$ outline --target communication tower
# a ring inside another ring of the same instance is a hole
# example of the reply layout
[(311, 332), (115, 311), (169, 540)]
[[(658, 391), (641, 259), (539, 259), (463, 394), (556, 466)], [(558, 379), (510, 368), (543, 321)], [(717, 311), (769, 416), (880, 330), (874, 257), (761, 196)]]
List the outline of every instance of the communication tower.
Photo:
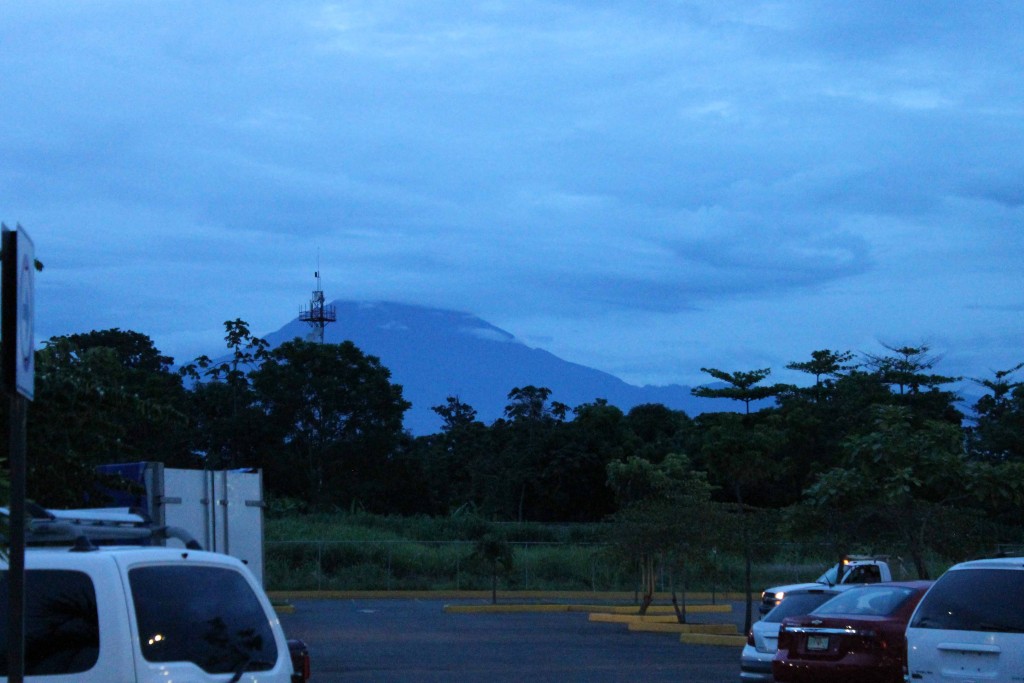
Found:
[(308, 309), (304, 308), (300, 311), (299, 317), (300, 321), (305, 322), (311, 326), (312, 330), (310, 334), (311, 340), (321, 344), (324, 340), (324, 331), (326, 324), (336, 321), (336, 310), (333, 304), (325, 305), (323, 292), (321, 286), (321, 278), (318, 270), (315, 274), (317, 287), (312, 293)]

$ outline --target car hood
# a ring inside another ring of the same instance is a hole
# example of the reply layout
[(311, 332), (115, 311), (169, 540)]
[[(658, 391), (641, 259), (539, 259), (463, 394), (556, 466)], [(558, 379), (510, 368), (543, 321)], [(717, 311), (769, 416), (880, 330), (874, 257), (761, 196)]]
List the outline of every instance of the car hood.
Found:
[(764, 593), (776, 593), (783, 592), (787, 593), (799, 589), (809, 589), (827, 587), (832, 587), (828, 584), (823, 582), (810, 582), (806, 583), (802, 583), (776, 586), (765, 589)]

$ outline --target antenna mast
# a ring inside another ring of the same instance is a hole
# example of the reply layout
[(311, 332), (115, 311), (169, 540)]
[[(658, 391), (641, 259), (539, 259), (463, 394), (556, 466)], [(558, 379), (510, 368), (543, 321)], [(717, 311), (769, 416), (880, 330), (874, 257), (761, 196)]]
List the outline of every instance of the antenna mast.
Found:
[(321, 345), (324, 340), (324, 332), (326, 324), (336, 321), (336, 312), (334, 304), (324, 305), (324, 294), (321, 287), (321, 278), (319, 270), (319, 257), (318, 255), (317, 271), (315, 272), (316, 288), (313, 292), (308, 309), (301, 309), (299, 316), (300, 321), (305, 322), (311, 326), (312, 330), (310, 338)]

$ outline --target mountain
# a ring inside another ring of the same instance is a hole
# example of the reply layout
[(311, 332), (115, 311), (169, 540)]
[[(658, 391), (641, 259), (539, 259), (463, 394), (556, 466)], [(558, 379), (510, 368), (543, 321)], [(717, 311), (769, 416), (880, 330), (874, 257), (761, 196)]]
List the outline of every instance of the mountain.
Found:
[[(605, 372), (560, 359), (547, 351), (527, 346), (507, 332), (475, 316), (461, 312), (386, 302), (360, 302), (335, 300), (337, 322), (326, 325), (324, 342), (335, 343), (350, 340), (366, 354), (376, 356), (392, 373), (392, 382), (402, 385), (404, 398), (413, 404), (405, 416), (405, 427), (417, 436), (439, 432), (442, 421), (430, 408), (444, 404), (448, 396), (456, 396), (477, 411), (477, 418), (487, 424), (503, 416), (510, 390), (528, 385), (550, 388), (551, 399), (573, 407), (602, 397), (625, 412), (637, 405), (656, 402), (691, 414), (732, 408), (721, 401), (692, 397), (689, 387), (677, 385), (637, 387)], [(296, 319), (265, 337), (272, 347), (298, 337), (307, 338), (312, 328)]]

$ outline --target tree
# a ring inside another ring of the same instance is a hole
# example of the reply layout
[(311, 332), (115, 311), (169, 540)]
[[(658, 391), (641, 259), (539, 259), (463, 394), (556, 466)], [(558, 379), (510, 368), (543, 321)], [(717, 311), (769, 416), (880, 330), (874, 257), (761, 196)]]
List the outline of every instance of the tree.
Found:
[(975, 415), (975, 425), (968, 431), (969, 449), (972, 457), (992, 462), (1024, 461), (1024, 382), (1011, 380), (1011, 376), (1024, 367), (1024, 363), (1019, 363), (1014, 367), (994, 373), (993, 379), (973, 381), (991, 392), (979, 398), (973, 407)]
[(174, 464), (191, 463), (191, 444), (185, 411), (186, 395), (179, 378), (168, 370), (170, 360), (160, 354), (145, 335), (113, 329), (81, 335), (53, 337), (36, 354), (36, 396), (28, 416), (28, 446), (27, 479), (29, 497), (48, 507), (79, 507), (97, 500), (97, 465), (136, 460), (158, 460)]
[(65, 338), (79, 351), (85, 351), (96, 348), (107, 348), (114, 352), (122, 366), (130, 370), (138, 370), (157, 375), (171, 375), (172, 357), (162, 355), (148, 336), (131, 330), (123, 331), (118, 328), (69, 335)]
[(199, 378), (197, 368), (203, 370), (203, 376), (216, 380), (223, 381), (232, 386), (248, 385), (248, 374), (258, 368), (260, 364), (269, 357), (269, 342), (252, 334), (246, 321), (237, 318), (224, 322), (225, 332), (224, 339), (228, 349), (232, 350), (231, 357), (216, 363), (204, 355), (196, 359), (194, 363), (182, 369), (182, 373)]
[[(989, 460), (972, 460), (967, 463), (964, 487), (979, 507), (986, 520), (1000, 523), (1011, 529), (1019, 529), (1024, 523), (1024, 461), (1020, 460), (993, 461)], [(997, 542), (1004, 539), (995, 539)]]
[[(704, 474), (693, 469), (691, 462), (685, 455), (674, 453), (668, 455), (658, 464), (636, 457), (610, 463), (607, 468), (609, 485), (616, 494), (621, 509), (612, 518), (612, 544), (626, 557), (637, 563), (640, 567), (643, 596), (639, 612), (644, 615), (654, 598), (658, 565), (665, 565), (669, 570), (684, 569), (687, 558), (709, 546), (707, 535), (719, 527), (713, 520), (714, 510), (710, 502), (711, 489)], [(673, 580), (672, 597), (679, 623), (685, 623), (685, 599), (677, 600)]]
[(719, 487), (734, 505), (740, 517), (740, 549), (744, 557), (746, 605), (745, 616), (745, 630), (749, 630), (752, 620), (753, 589), (752, 580), (753, 544), (749, 534), (749, 515), (754, 511), (752, 500), (759, 496), (769, 496), (779, 489), (780, 469), (777, 465), (784, 438), (778, 415), (771, 413), (764, 415), (743, 415), (732, 413), (719, 413), (699, 415), (696, 421), (701, 430), (701, 455), (706, 463), (711, 483)]
[(450, 434), (464, 428), (476, 421), (477, 411), (469, 405), (463, 402), (456, 396), (447, 396), (445, 405), (433, 406), (432, 411), (439, 415), (443, 421), (442, 432)]
[(261, 409), (256, 404), (248, 376), (268, 357), (268, 342), (250, 333), (248, 323), (239, 319), (225, 321), (225, 342), (232, 355), (217, 364), (204, 354), (179, 371), (182, 376), (191, 378), (194, 382), (191, 394), (191, 416), (195, 432), (196, 450), (202, 453), (204, 466), (216, 469), (258, 465), (264, 457), (264, 447), (268, 440)]
[(811, 360), (803, 362), (792, 362), (785, 365), (789, 369), (796, 370), (813, 375), (816, 379), (812, 394), (815, 402), (820, 402), (823, 398), (823, 392), (832, 386), (834, 381), (857, 367), (849, 363), (853, 358), (853, 353), (848, 351), (840, 352), (825, 349), (813, 351)]
[(931, 348), (926, 344), (899, 347), (882, 344), (891, 353), (887, 355), (873, 354), (864, 354), (868, 365), (877, 373), (884, 383), (891, 385), (899, 396), (919, 394), (925, 389), (930, 389), (955, 381), (959, 378), (927, 373), (942, 359), (930, 354)]
[(623, 459), (631, 450), (622, 411), (601, 398), (593, 402), (579, 405), (573, 410), (574, 418), (568, 422), (559, 422), (550, 426), (545, 459), (534, 484), (535, 514), (541, 519), (570, 522), (595, 522), (603, 519), (614, 510), (613, 494), (607, 485), (606, 468), (609, 462)]
[(771, 374), (771, 370), (767, 368), (750, 371), (738, 371), (731, 373), (713, 368), (701, 368), (702, 371), (727, 384), (729, 386), (719, 388), (704, 386), (693, 388), (691, 394), (698, 397), (711, 398), (726, 398), (743, 402), (745, 406), (746, 413), (750, 414), (750, 404), (754, 401), (762, 400), (775, 396), (783, 390), (785, 385), (755, 386)]
[(814, 376), (814, 384), (809, 387), (790, 387), (779, 394), (778, 407), (786, 444), (780, 449), (784, 456), (778, 464), (781, 486), (776, 504), (785, 505), (798, 502), (804, 488), (813, 477), (838, 463), (841, 443), (851, 425), (861, 422), (869, 405), (889, 399), (888, 390), (874, 378), (858, 371), (851, 352), (825, 350), (813, 351), (809, 361), (788, 363), (786, 367)]
[(475, 542), (473, 551), (470, 557), (471, 561), (484, 564), (488, 569), (491, 580), (492, 604), (497, 604), (497, 581), (500, 570), (508, 574), (514, 569), (514, 551), (511, 545), (503, 535), (495, 532), (491, 532), (482, 536)]
[(487, 487), (477, 480), (481, 470), (481, 465), (493, 452), (491, 435), (488, 429), (476, 419), (476, 410), (455, 396), (448, 396), (444, 405), (431, 407), (443, 420), (440, 434), (417, 439), (417, 448), (426, 480), (429, 499), (428, 505), (431, 510), (446, 514), (466, 506), (477, 507), (483, 504), (479, 492)]
[(513, 422), (520, 421), (538, 421), (546, 419), (564, 420), (569, 410), (565, 403), (555, 402), (547, 403), (552, 391), (544, 386), (539, 388), (532, 385), (528, 385), (521, 388), (516, 387), (511, 390), (507, 397), (510, 401), (505, 410), (505, 417)]
[(316, 344), (297, 339), (275, 348), (260, 367), (250, 375), (257, 402), (267, 419), (275, 438), (276, 453), (264, 464), (270, 473), (268, 480), (288, 494), (306, 497), (316, 505), (360, 503), (368, 507), (387, 508), (388, 464), (402, 440), (402, 416), (410, 404), (402, 398), (402, 386), (390, 383), (390, 371), (374, 356), (364, 355), (351, 341), (340, 344)]
[(919, 419), (941, 419), (951, 423), (960, 424), (964, 416), (954, 405), (959, 398), (954, 392), (941, 390), (942, 386), (958, 381), (959, 377), (941, 375), (930, 372), (942, 358), (931, 354), (929, 345), (921, 344), (917, 346), (898, 346), (882, 345), (891, 352), (887, 354), (865, 354), (866, 365), (881, 382), (891, 388), (896, 404), (911, 407)]
[(670, 409), (661, 404), (641, 404), (631, 409), (625, 416), (622, 423), (622, 428), (625, 432), (623, 444), (623, 454), (632, 454), (654, 462), (659, 462), (671, 453), (694, 453), (700, 445), (696, 443), (696, 430), (693, 421), (683, 411)]
[(930, 545), (931, 526), (939, 509), (954, 502), (967, 500), (967, 472), (963, 455), (961, 431), (956, 426), (939, 420), (917, 421), (911, 409), (905, 406), (877, 406), (875, 412), (874, 428), (871, 432), (850, 437), (845, 444), (846, 458), (844, 464), (825, 473), (807, 490), (808, 499), (823, 513), (838, 517), (849, 523), (859, 523), (861, 532), (871, 532), (870, 526), (882, 522), (895, 526), (901, 541), (908, 550), (920, 578), (927, 579), (929, 574), (925, 561), (925, 552)]
[(552, 392), (547, 387), (527, 386), (513, 388), (507, 396), (510, 402), (505, 409), (505, 419), (497, 421), (491, 428), (496, 450), (487, 463), (490, 497), (497, 513), (506, 518), (519, 520), (536, 519), (543, 521), (538, 485), (544, 470), (552, 460), (553, 449), (557, 446), (556, 433), (563, 424), (569, 408), (565, 404), (549, 400)]

